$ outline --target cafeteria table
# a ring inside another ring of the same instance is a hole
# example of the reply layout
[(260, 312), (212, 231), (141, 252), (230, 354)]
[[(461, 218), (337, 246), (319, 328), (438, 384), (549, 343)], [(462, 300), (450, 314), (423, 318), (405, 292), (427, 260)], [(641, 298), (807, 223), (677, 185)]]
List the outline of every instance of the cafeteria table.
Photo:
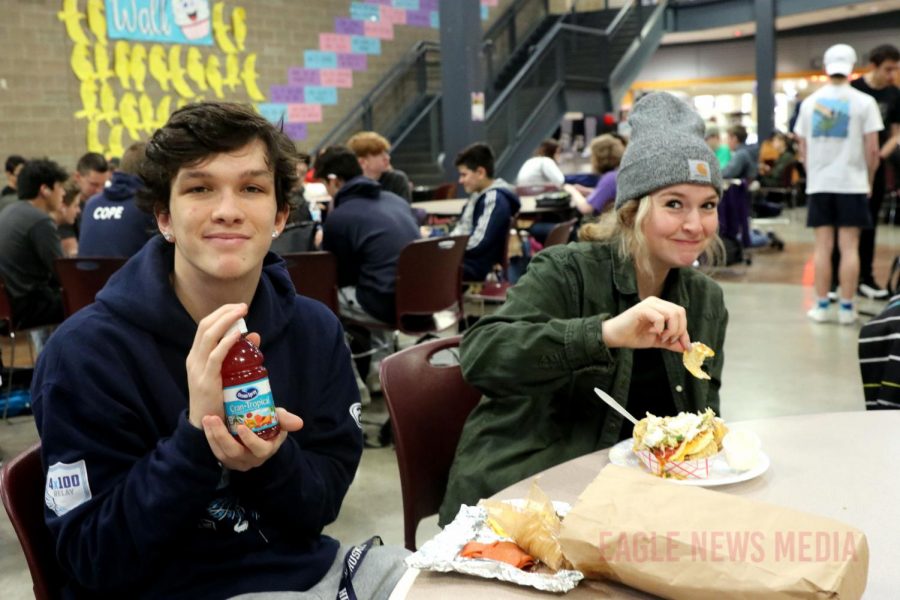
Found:
[[(440, 217), (456, 217), (460, 215), (468, 199), (464, 199), (434, 200), (411, 203), (412, 207), (424, 210), (429, 216)], [(519, 198), (521, 205), (518, 215), (524, 218), (549, 213), (557, 213), (564, 212), (568, 214), (571, 210), (567, 207), (561, 208), (554, 208), (536, 207), (536, 196), (522, 196)]]
[[(860, 529), (867, 537), (870, 556), (867, 588), (864, 597), (876, 600), (897, 597), (900, 584), (900, 480), (897, 474), (897, 461), (900, 456), (900, 411), (886, 410), (796, 415), (735, 422), (730, 426), (755, 432), (762, 440), (762, 449), (771, 460), (769, 470), (754, 479), (712, 489), (832, 518)], [(469, 600), (493, 600), (558, 597), (573, 600), (587, 598), (653, 598), (647, 594), (610, 582), (584, 580), (568, 594), (557, 596), (507, 583), (456, 574), (421, 572), (410, 569), (398, 585), (391, 599), (465, 598)], [(574, 459), (541, 473), (540, 485), (552, 499), (572, 503), (608, 462), (608, 449)], [(495, 499), (526, 498), (532, 477), (493, 495)]]

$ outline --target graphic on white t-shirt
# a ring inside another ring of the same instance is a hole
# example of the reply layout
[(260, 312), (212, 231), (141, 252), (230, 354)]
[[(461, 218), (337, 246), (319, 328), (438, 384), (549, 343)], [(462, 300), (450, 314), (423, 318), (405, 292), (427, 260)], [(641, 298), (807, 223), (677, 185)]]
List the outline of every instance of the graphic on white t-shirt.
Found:
[(850, 104), (848, 100), (829, 98), (822, 98), (815, 101), (812, 117), (812, 137), (847, 138), (849, 133), (850, 115)]

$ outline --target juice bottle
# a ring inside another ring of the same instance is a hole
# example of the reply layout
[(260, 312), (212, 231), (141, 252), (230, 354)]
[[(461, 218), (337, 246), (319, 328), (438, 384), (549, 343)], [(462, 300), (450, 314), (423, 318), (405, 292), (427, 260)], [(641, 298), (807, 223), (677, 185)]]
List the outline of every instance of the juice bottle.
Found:
[(242, 423), (263, 440), (269, 440), (278, 435), (280, 428), (277, 418), (267, 370), (263, 363), (264, 356), (257, 347), (246, 338), (247, 328), (245, 321), (241, 318), (235, 326), (242, 333), (241, 337), (232, 347), (224, 359), (221, 372), (223, 381), (226, 424), (233, 436), (237, 437), (237, 426)]

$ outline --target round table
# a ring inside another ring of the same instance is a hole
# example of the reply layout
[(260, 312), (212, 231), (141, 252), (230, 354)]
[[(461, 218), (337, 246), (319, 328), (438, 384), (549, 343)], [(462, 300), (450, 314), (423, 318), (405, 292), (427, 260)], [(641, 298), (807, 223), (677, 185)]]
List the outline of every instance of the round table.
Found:
[[(713, 489), (836, 519), (864, 531), (869, 544), (870, 560), (866, 598), (877, 599), (895, 597), (900, 587), (900, 481), (897, 475), (897, 462), (900, 457), (900, 411), (872, 411), (868, 412), (827, 413), (751, 420), (733, 424), (757, 433), (762, 441), (762, 448), (771, 460), (771, 468), (755, 479)], [(460, 575), (410, 571), (391, 598), (429, 599), (460, 597), (468, 599), (549, 598), (547, 593), (496, 581)], [(552, 499), (572, 503), (609, 461), (606, 450), (576, 458), (541, 473), (540, 485)], [(646, 594), (613, 583), (586, 580), (566, 595), (566, 599), (597, 598), (652, 598)], [(525, 498), (531, 482), (529, 478), (494, 495), (496, 499)]]

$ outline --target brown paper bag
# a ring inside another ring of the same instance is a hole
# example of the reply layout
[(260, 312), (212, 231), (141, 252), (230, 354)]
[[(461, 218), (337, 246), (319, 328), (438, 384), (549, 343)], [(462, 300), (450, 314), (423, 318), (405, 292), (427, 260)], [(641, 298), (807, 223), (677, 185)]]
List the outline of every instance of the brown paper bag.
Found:
[(609, 579), (670, 599), (747, 599), (801, 598), (858, 599), (865, 590), (868, 566), (868, 546), (863, 532), (837, 521), (721, 492), (672, 484), (636, 470), (608, 464), (580, 496), (575, 506), (563, 521), (560, 540), (566, 558), (587, 577)]

